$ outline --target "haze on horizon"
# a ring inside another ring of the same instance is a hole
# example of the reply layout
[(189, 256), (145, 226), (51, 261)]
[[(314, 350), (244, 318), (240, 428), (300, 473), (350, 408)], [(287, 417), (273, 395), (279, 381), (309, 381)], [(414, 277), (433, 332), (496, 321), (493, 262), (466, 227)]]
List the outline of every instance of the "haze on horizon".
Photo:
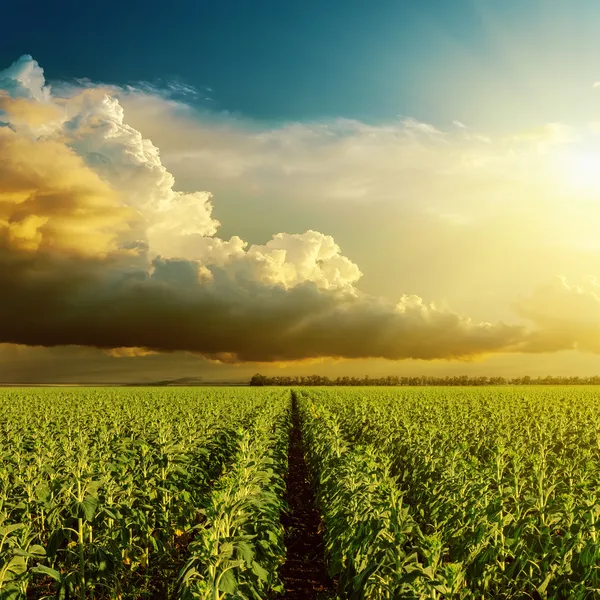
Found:
[(528, 3), (464, 0), (451, 4), (430, 0), (414, 5), (383, 0), (370, 7), (358, 1), (285, 5), (269, 1), (257, 6), (241, 2), (108, 3), (92, 18), (70, 1), (57, 8), (35, 1), (36, 18), (19, 2), (9, 0), (0, 56), (0, 382), (148, 381), (198, 375), (209, 379), (243, 379), (258, 371), (268, 374), (385, 374), (588, 375), (600, 373), (600, 52), (600, 8), (586, 0), (555, 8), (539, 1)]

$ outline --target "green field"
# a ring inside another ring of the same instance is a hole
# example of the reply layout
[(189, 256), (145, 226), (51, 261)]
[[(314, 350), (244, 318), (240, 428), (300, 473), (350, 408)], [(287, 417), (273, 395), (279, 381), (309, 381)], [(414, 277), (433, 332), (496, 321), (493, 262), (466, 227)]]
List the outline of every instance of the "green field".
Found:
[(325, 562), (339, 599), (451, 598), (600, 598), (600, 390), (593, 386), (463, 388), (55, 388), (9, 389), (0, 390), (0, 598), (168, 598), (282, 598), (286, 560), (286, 480), (298, 466), (288, 461), (288, 444), (293, 423), (297, 422), (320, 516)]

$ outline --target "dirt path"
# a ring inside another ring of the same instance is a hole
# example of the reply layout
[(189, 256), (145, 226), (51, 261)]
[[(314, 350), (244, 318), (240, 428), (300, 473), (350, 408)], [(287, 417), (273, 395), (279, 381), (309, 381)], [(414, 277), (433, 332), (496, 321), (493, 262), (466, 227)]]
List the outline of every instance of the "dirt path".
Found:
[(335, 588), (327, 573), (325, 564), (323, 539), (319, 529), (321, 518), (315, 503), (315, 497), (309, 481), (307, 466), (305, 461), (296, 400), (292, 396), (292, 428), (289, 449), (289, 467), (287, 479), (287, 492), (286, 497), (290, 512), (281, 519), (286, 531), (285, 541), (287, 552), (287, 558), (281, 570), (281, 575), (285, 589), (284, 600), (323, 600), (327, 598), (335, 598)]

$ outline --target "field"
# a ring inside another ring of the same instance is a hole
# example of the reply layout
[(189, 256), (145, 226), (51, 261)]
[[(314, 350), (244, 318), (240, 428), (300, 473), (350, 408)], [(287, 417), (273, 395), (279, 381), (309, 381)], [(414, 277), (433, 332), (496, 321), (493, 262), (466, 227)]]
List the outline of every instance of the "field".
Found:
[(269, 599), (288, 598), (398, 599), (403, 598), (600, 598), (600, 390), (592, 386), (462, 388), (65, 388), (3, 389), (0, 393), (0, 598), (130, 599), (141, 598)]

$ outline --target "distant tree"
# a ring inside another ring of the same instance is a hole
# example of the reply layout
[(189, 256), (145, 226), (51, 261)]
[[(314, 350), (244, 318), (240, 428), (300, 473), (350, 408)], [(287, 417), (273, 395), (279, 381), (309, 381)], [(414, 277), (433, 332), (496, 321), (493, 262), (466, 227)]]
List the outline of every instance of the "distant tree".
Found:
[(250, 382), (250, 386), (262, 386), (269, 385), (268, 378), (265, 376), (261, 374), (256, 374), (251, 378)]
[(572, 377), (550, 376), (532, 378), (528, 376), (507, 379), (503, 377), (491, 377), (481, 376), (469, 377), (465, 375), (438, 377), (434, 376), (390, 377), (371, 378), (367, 376), (361, 378), (344, 376), (332, 379), (328, 377), (315, 374), (301, 377), (279, 376), (270, 378), (260, 374), (255, 374), (250, 381), (250, 386), (367, 386), (428, 386), (432, 385), (449, 386), (476, 386), (501, 385), (600, 385), (600, 376), (581, 377), (577, 376)]

